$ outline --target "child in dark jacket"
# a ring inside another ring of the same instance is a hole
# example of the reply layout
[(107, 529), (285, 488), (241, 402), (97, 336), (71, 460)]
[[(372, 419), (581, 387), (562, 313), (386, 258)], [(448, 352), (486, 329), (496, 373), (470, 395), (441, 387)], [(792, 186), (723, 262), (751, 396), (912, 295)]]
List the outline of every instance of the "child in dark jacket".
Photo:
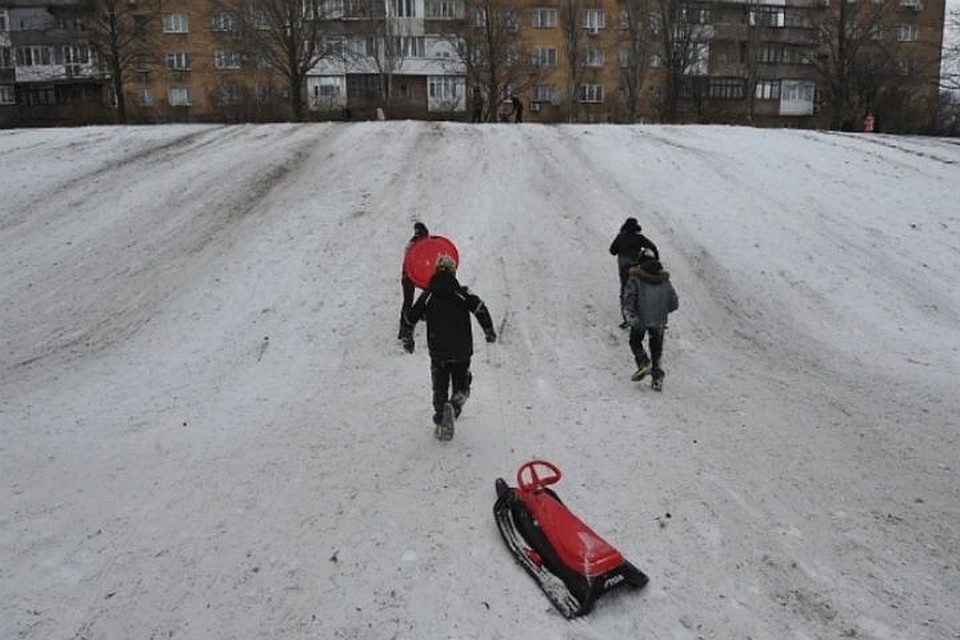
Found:
[[(415, 287), (414, 283), (407, 273), (405, 267), (401, 268), (401, 285), (403, 298), (400, 316), (400, 327), (398, 333), (398, 339), (402, 339), (403, 329), (403, 316), (411, 307), (414, 299)], [(425, 224), (417, 221), (414, 225), (414, 233), (406, 245), (404, 253), (404, 259), (414, 245), (420, 241), (429, 238), (429, 232)]]
[(454, 420), (460, 413), (469, 396), (472, 377), (470, 366), (473, 348), (471, 313), (476, 317), (485, 334), (486, 342), (495, 342), (496, 336), (491, 317), (482, 300), (457, 281), (455, 273), (456, 265), (450, 257), (443, 255), (438, 258), (435, 272), (427, 288), (403, 316), (401, 331), (404, 348), (409, 354), (414, 352), (413, 330), (418, 320), (425, 319), (427, 324), (427, 343), (431, 361), (432, 400), (434, 411), (433, 421), (436, 427), (435, 435), (440, 439), (447, 440), (453, 437)]
[[(617, 236), (613, 240), (609, 249), (610, 254), (617, 257), (618, 271), (620, 283), (620, 293), (621, 303), (628, 277), (628, 269), (644, 258), (660, 259), (659, 252), (655, 244), (641, 233), (641, 228), (636, 218), (628, 217), (622, 225)], [(625, 317), (621, 327), (625, 329), (628, 325)]]
[[(668, 314), (678, 309), (678, 296), (671, 282), (669, 273), (663, 269), (659, 261), (650, 259), (639, 263), (628, 269), (629, 278), (626, 284), (622, 300), (622, 311), (630, 327), (629, 344), (638, 368), (631, 378), (635, 381), (642, 380), (649, 372), (652, 377), (652, 387), (656, 390), (661, 391), (664, 372), (660, 365)], [(645, 335), (649, 335), (649, 344), (650, 356), (644, 350), (643, 342)]]

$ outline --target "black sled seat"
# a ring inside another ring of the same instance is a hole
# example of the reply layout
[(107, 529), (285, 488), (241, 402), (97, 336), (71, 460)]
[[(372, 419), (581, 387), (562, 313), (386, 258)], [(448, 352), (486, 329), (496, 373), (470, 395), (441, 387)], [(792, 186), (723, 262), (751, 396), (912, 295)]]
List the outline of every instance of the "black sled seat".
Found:
[(609, 591), (622, 586), (641, 588), (648, 582), (648, 577), (626, 560), (619, 551), (602, 538), (567, 508), (549, 486), (559, 481), (561, 474), (556, 466), (544, 460), (533, 460), (522, 465), (517, 473), (517, 488), (510, 488), (502, 478), (496, 480), (497, 498), (494, 514), (501, 536), (514, 557), (535, 580), (551, 602), (567, 619), (590, 613), (597, 598)]

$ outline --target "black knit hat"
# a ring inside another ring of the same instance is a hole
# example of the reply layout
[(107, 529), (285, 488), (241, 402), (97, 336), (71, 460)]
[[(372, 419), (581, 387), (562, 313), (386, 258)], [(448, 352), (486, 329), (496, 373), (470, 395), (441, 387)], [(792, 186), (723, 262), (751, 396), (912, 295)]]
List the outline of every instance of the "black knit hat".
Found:
[(423, 223), (418, 221), (414, 223), (414, 235), (419, 236), (425, 236), (429, 235), (428, 229)]

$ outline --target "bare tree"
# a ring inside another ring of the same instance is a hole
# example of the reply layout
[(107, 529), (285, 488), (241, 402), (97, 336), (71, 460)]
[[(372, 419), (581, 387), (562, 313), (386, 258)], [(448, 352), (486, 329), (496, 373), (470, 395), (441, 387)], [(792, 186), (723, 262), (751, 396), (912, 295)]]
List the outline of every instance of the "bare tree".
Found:
[(640, 110), (640, 98), (647, 73), (649, 61), (649, 14), (646, 0), (626, 0), (623, 5), (621, 38), (617, 41), (620, 48), (621, 88), (626, 105), (628, 122), (637, 122)]
[(816, 26), (819, 33), (820, 50), (809, 61), (817, 73), (831, 128), (842, 129), (852, 128), (857, 119), (876, 102), (881, 88), (892, 77), (896, 77), (896, 62), (888, 42), (896, 37), (896, 26), (889, 17), (890, 4), (868, 2), (854, 3), (841, 0), (830, 5)]
[(241, 26), (248, 54), (258, 58), (258, 63), (271, 65), (284, 77), (288, 88), (291, 113), (295, 121), (303, 120), (306, 108), (305, 85), (308, 72), (329, 53), (325, 39), (324, 20), (324, 10), (328, 4), (320, 0), (221, 0), (220, 7), (234, 11)]
[(135, 5), (125, 0), (95, 0), (90, 16), (88, 31), (89, 45), (99, 56), (110, 78), (113, 92), (116, 100), (116, 113), (118, 122), (125, 123), (127, 119), (124, 87), (130, 76), (136, 69), (138, 58), (148, 50), (147, 22), (151, 19), (145, 14), (134, 15)]
[(524, 47), (519, 37), (518, 15), (513, 0), (468, 0), (465, 5), (465, 16), (457, 43), (468, 84), (476, 89), (481, 86), (487, 98), (487, 108), (484, 114), (485, 120), (495, 120), (497, 116), (497, 106), (511, 91), (519, 93), (529, 87), (541, 72), (537, 60), (533, 59), (532, 52)]
[(941, 88), (949, 91), (960, 92), (960, 9), (953, 9), (948, 14), (945, 32), (951, 34), (950, 38), (944, 43), (941, 82)]
[(351, 44), (344, 51), (345, 63), (350, 71), (377, 75), (377, 97), (382, 99), (385, 107), (392, 103), (394, 78), (400, 71), (409, 52), (420, 44), (414, 36), (404, 34), (399, 14), (408, 4), (403, 0), (397, 0), (385, 3), (381, 0), (354, 0), (350, 5), (350, 17), (362, 20), (362, 26), (359, 33), (353, 34)]
[(680, 99), (684, 92), (691, 93), (702, 105), (703, 83), (699, 81), (703, 75), (705, 43), (703, 29), (696, 17), (702, 5), (681, 0), (654, 0), (655, 13), (651, 17), (651, 28), (657, 43), (658, 54), (662, 60), (665, 75), (662, 98), (658, 106), (660, 118), (665, 122), (677, 122), (679, 115)]

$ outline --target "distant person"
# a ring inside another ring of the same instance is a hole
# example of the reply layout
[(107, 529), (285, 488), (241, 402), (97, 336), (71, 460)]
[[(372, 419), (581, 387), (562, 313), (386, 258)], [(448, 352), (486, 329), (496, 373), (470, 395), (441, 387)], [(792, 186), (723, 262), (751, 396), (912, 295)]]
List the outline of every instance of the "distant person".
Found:
[[(671, 282), (669, 273), (663, 269), (661, 263), (655, 259), (645, 259), (628, 269), (629, 277), (622, 300), (623, 313), (630, 327), (629, 345), (637, 366), (631, 380), (640, 381), (649, 373), (652, 378), (652, 388), (661, 392), (664, 375), (661, 363), (668, 314), (678, 309), (678, 296)], [(645, 336), (649, 336), (649, 358), (644, 349), (643, 343)]]
[(429, 232), (425, 224), (419, 221), (414, 223), (413, 230), (413, 234), (406, 246), (404, 253), (404, 263), (401, 270), (401, 285), (403, 298), (400, 316), (400, 328), (398, 334), (398, 340), (403, 339), (403, 316), (412, 306), (416, 287), (406, 270), (406, 257), (410, 250), (416, 243), (429, 237)]
[(511, 102), (513, 110), (511, 115), (514, 117), (514, 123), (521, 123), (522, 121), (523, 105), (519, 98), (515, 95), (511, 97)]
[(471, 123), (478, 123), (482, 122), (483, 103), (484, 104), (482, 92), (480, 87), (476, 87), (473, 92), (472, 111), (472, 116)]
[(375, 112), (377, 121), (384, 121), (386, 120), (385, 113), (383, 109), (383, 108), (378, 106)]
[(512, 115), (512, 109), (513, 107), (511, 99), (505, 99), (500, 105), (497, 115), (499, 121), (503, 123), (509, 122)]
[(427, 341), (430, 359), (432, 390), (433, 420), (436, 438), (447, 441), (453, 437), (454, 424), (470, 394), (472, 375), (470, 368), (473, 346), (471, 313), (475, 316), (484, 332), (487, 342), (495, 342), (496, 336), (491, 317), (482, 300), (459, 283), (456, 277), (456, 264), (450, 256), (442, 255), (436, 261), (435, 272), (426, 289), (402, 318), (402, 339), (407, 353), (414, 353), (413, 329), (418, 321), (425, 318), (427, 325)]
[[(637, 263), (643, 255), (660, 260), (659, 252), (655, 244), (641, 233), (641, 228), (636, 218), (629, 216), (621, 226), (618, 234), (614, 239), (609, 249), (610, 254), (617, 257), (618, 270), (620, 285), (620, 298), (622, 298), (628, 277), (628, 269)], [(628, 327), (625, 316), (620, 326), (624, 329)]]

